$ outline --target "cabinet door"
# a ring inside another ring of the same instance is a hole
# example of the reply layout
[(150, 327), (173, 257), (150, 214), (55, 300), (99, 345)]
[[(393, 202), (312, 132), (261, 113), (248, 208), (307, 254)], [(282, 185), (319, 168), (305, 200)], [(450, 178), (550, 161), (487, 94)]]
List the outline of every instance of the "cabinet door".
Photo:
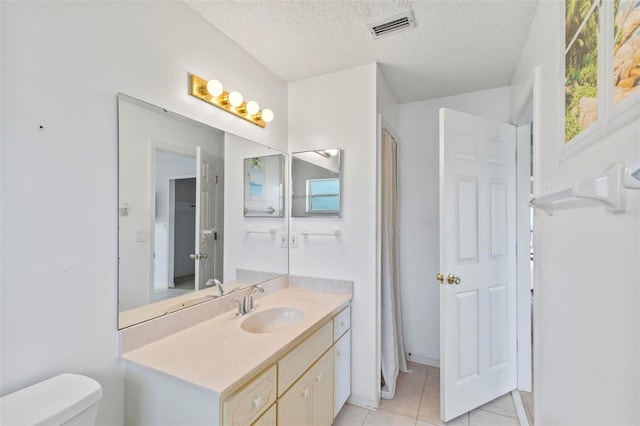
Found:
[(251, 426), (276, 426), (276, 404), (273, 404), (258, 420), (254, 422)]
[(282, 395), (277, 403), (277, 412), (278, 424), (281, 426), (304, 426), (310, 424), (310, 419), (311, 389), (310, 372), (307, 372)]
[(334, 400), (333, 396), (334, 390), (333, 376), (334, 372), (333, 367), (333, 351), (329, 350), (318, 360), (310, 370), (312, 386), (311, 425), (316, 426), (330, 426), (334, 418)]
[(334, 416), (337, 415), (350, 395), (351, 385), (351, 331), (349, 330), (334, 344)]

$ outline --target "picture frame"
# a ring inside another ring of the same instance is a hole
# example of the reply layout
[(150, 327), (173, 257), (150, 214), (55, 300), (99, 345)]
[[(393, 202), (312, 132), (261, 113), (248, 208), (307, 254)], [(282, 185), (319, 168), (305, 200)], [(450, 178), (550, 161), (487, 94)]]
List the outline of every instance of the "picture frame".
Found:
[[(564, 52), (565, 56), (562, 69), (563, 89), (560, 94), (565, 107), (565, 115), (560, 137), (562, 141), (560, 155), (560, 162), (564, 161), (596, 142), (604, 138), (618, 128), (640, 118), (640, 77), (634, 79), (633, 84), (627, 79), (628, 88), (622, 97), (616, 84), (628, 77), (632, 68), (634, 76), (640, 72), (640, 61), (628, 63), (624, 74), (619, 66), (625, 62), (620, 60), (617, 46), (622, 38), (633, 43), (640, 43), (640, 28), (637, 21), (640, 17), (640, 6), (634, 0), (591, 0), (587, 2), (576, 0), (565, 0), (565, 14), (564, 27), (565, 35)], [(570, 2), (588, 3), (592, 8), (595, 4), (598, 10), (597, 77), (597, 119), (588, 126), (584, 126), (572, 135), (568, 130), (573, 125), (567, 117), (568, 111), (567, 84), (569, 80), (568, 76), (574, 71), (568, 70), (567, 56), (570, 52), (568, 43), (575, 37), (566, 27)], [(621, 24), (623, 20), (620, 14), (628, 11), (624, 18), (632, 17), (634, 25), (630, 26), (631, 33), (628, 37), (623, 34), (625, 30)], [(633, 61), (640, 58), (640, 48), (634, 44), (631, 53), (627, 52)]]

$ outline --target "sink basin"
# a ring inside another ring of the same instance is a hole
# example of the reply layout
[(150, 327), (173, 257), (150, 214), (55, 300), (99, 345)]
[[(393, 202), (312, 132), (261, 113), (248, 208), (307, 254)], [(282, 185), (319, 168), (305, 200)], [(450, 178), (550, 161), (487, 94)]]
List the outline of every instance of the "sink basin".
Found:
[(253, 313), (243, 321), (240, 326), (244, 330), (251, 333), (258, 333), (258, 334), (275, 332), (297, 323), (304, 318), (304, 312), (296, 308), (284, 307), (276, 307)]

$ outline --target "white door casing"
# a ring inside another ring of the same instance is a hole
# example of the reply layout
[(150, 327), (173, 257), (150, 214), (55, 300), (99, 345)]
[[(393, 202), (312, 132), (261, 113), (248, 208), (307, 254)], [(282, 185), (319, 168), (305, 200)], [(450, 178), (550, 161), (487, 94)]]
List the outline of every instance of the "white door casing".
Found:
[(196, 207), (195, 248), (195, 291), (203, 289), (207, 280), (213, 278), (218, 278), (215, 268), (217, 263), (219, 247), (218, 239), (219, 229), (216, 225), (217, 215), (216, 203), (220, 198), (216, 193), (217, 178), (215, 157), (198, 146), (196, 150)]
[[(441, 420), (448, 421), (517, 388), (516, 265), (515, 166), (516, 132), (514, 126), (491, 122), (479, 117), (443, 108), (440, 112), (440, 271), (444, 278), (440, 291), (440, 304)], [(447, 284), (448, 275), (461, 278), (459, 284)]]

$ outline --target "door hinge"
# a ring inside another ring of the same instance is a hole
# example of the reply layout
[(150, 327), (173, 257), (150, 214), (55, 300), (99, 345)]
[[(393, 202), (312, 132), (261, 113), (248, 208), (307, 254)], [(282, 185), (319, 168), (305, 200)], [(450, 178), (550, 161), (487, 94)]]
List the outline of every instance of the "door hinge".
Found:
[(215, 184), (218, 184), (219, 182), (219, 177), (217, 174), (215, 177)]

